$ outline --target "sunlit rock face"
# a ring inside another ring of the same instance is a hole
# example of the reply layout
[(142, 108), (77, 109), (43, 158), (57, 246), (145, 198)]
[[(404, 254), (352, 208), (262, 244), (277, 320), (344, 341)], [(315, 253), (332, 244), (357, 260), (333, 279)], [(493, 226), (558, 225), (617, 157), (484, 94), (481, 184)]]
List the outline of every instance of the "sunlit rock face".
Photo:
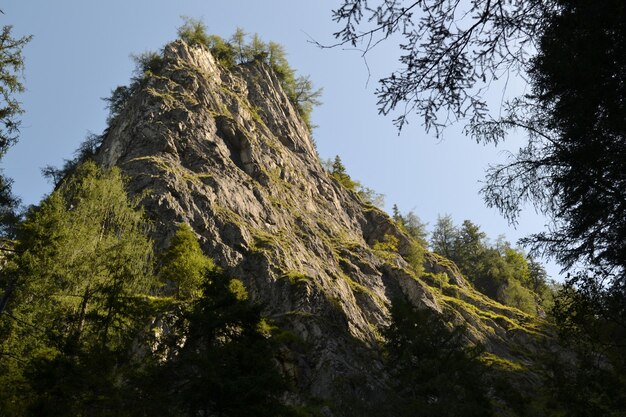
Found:
[[(410, 262), (411, 241), (384, 212), (362, 201), (357, 194), (345, 189), (323, 170), (308, 130), (281, 87), (280, 81), (266, 64), (256, 62), (227, 69), (218, 64), (207, 50), (177, 41), (164, 47), (164, 68), (148, 76), (111, 123), (96, 159), (105, 166), (118, 165), (129, 178), (129, 192), (140, 199), (153, 225), (153, 237), (158, 248), (165, 247), (180, 222), (187, 222), (200, 237), (204, 251), (226, 270), (243, 281), (256, 302), (263, 304), (265, 314), (294, 337), (276, 354), (282, 368), (296, 382), (297, 389), (291, 401), (304, 401), (314, 396), (333, 405), (323, 408), (332, 415), (371, 415), (374, 405), (384, 403), (388, 391), (379, 351), (382, 329), (388, 324), (390, 304), (397, 299), (407, 300), (417, 307), (453, 311), (458, 324), (468, 324), (470, 342), (481, 342), (496, 355), (523, 363), (527, 360), (521, 352), (534, 350), (534, 330), (524, 325), (532, 320), (519, 311), (502, 306), (475, 292), (451, 263), (427, 252), (420, 268)], [(397, 251), (386, 251), (376, 242), (394, 241)]]

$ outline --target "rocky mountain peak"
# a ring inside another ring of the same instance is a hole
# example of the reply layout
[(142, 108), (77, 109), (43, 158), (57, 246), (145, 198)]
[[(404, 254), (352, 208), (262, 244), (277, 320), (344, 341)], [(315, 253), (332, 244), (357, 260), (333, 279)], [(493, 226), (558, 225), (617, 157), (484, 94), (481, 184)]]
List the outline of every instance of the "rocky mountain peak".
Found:
[(145, 209), (154, 224), (153, 237), (158, 247), (165, 247), (180, 222), (188, 223), (201, 239), (204, 251), (232, 274), (243, 281), (255, 300), (263, 305), (266, 315), (294, 334), (306, 348), (286, 348), (281, 365), (294, 378), (301, 391), (318, 398), (366, 405), (385, 397), (386, 378), (377, 352), (382, 328), (388, 324), (390, 304), (400, 298), (420, 308), (453, 312), (458, 322), (468, 324), (472, 341), (485, 344), (492, 353), (522, 364), (529, 360), (521, 351), (534, 349), (534, 319), (518, 310), (503, 306), (474, 291), (452, 263), (426, 251), (415, 259), (416, 244), (386, 214), (343, 187), (323, 170), (307, 127), (281, 87), (280, 81), (269, 66), (259, 61), (227, 68), (218, 63), (208, 50), (177, 41), (165, 46), (158, 70), (147, 73), (110, 126), (96, 158), (104, 166), (119, 166), (129, 178), (129, 192), (141, 198)]

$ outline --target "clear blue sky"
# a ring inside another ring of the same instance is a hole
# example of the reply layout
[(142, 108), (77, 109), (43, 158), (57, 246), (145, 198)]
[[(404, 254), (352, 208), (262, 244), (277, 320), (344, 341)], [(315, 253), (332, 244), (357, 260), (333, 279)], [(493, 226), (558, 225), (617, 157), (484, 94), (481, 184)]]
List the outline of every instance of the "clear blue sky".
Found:
[[(468, 218), (478, 224), (492, 239), (503, 233), (511, 241), (544, 228), (545, 220), (529, 209), (523, 215), (517, 229), (512, 229), (496, 210), (487, 208), (478, 193), (487, 165), (503, 160), (505, 150), (515, 150), (521, 142), (517, 138), (499, 147), (478, 145), (460, 133), (460, 127), (448, 129), (442, 142), (424, 132), (417, 118), (398, 136), (390, 118), (377, 115), (375, 92), (376, 80), (395, 67), (397, 51), (392, 43), (385, 44), (367, 58), (372, 74), (368, 84), (368, 71), (358, 51), (341, 49), (322, 50), (307, 42), (311, 37), (323, 43), (332, 43), (332, 33), (339, 29), (331, 19), (331, 10), (339, 4), (339, 0), (271, 0), (267, 1), (239, 0), (222, 1), (196, 0), (114, 0), (104, 1), (66, 0), (21, 0), (2, 3), (1, 24), (12, 24), (16, 34), (31, 34), (35, 36), (25, 50), (27, 91), (21, 98), (25, 111), (20, 141), (2, 161), (5, 173), (14, 179), (14, 191), (27, 204), (36, 204), (51, 188), (40, 172), (41, 166), (62, 164), (64, 158), (69, 158), (88, 132), (101, 133), (105, 127), (107, 112), (103, 101), (117, 85), (127, 84), (134, 67), (129, 55), (159, 48), (176, 37), (176, 29), (181, 23), (180, 15), (202, 18), (211, 32), (228, 38), (238, 25), (249, 32), (258, 32), (263, 39), (277, 41), (286, 47), (290, 64), (304, 74), (309, 74), (317, 86), (324, 88), (323, 105), (314, 111), (313, 122), (319, 126), (314, 133), (320, 155), (324, 158), (340, 155), (350, 175), (367, 186), (385, 195), (387, 211), (395, 202), (403, 212), (413, 210), (426, 222), (433, 226), (438, 214), (451, 214), (457, 224)], [(556, 278), (558, 267), (548, 264), (549, 274)], [(523, 89), (523, 84), (513, 84), (513, 88)]]

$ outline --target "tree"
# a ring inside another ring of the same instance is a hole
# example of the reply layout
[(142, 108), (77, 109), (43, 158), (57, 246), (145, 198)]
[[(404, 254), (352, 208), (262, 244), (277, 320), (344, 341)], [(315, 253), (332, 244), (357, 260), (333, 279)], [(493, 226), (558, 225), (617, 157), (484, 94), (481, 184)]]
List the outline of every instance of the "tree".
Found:
[(464, 221), (461, 227), (456, 227), (449, 216), (440, 217), (432, 234), (431, 244), (433, 251), (453, 261), (475, 288), (484, 294), (504, 304), (518, 308), (530, 314), (543, 314), (542, 307), (549, 306), (552, 301), (552, 291), (547, 282), (547, 276), (543, 267), (532, 258), (528, 256), (521, 250), (512, 248), (509, 242), (505, 241), (502, 237), (498, 239), (495, 245), (490, 244), (485, 233), (481, 231), (479, 226), (468, 220)]
[(256, 32), (252, 37), (252, 39), (248, 46), (248, 53), (253, 60), (258, 60), (265, 61), (268, 57), (268, 46), (261, 38)]
[(20, 102), (16, 99), (15, 95), (24, 91), (24, 86), (21, 79), (22, 73), (24, 69), (24, 61), (22, 55), (23, 48), (32, 38), (32, 36), (26, 36), (19, 38), (14, 38), (11, 33), (12, 26), (4, 25), (0, 34), (0, 121), (0, 157), (4, 155), (10, 146), (16, 142), (19, 131), (20, 122), (17, 117), (23, 112)]
[(166, 284), (173, 283), (176, 289), (175, 293), (177, 298), (181, 299), (192, 298), (200, 293), (201, 285), (208, 270), (215, 268), (213, 262), (203, 254), (195, 234), (189, 225), (182, 223), (179, 226), (169, 245), (168, 249), (162, 254), (161, 267), (159, 273), (161, 280)]
[(122, 387), (119, 383), (131, 353), (130, 346), (145, 323), (138, 324), (137, 311), (141, 296), (145, 296), (153, 284), (152, 275), (152, 244), (147, 235), (147, 225), (135, 202), (127, 197), (122, 176), (118, 168), (106, 171), (89, 161), (77, 168), (73, 176), (66, 178), (40, 206), (30, 210), (18, 231), (16, 254), (1, 272), (0, 285), (5, 290), (7, 281), (14, 290), (0, 319), (0, 377), (3, 386), (20, 386), (20, 393), (0, 393), (0, 410), (7, 404), (23, 407), (13, 415), (25, 415), (24, 408), (30, 408), (33, 415), (107, 415), (115, 414), (118, 405), (116, 399)]
[[(604, 333), (600, 344), (623, 346), (626, 339), (626, 189), (626, 123), (624, 119), (626, 88), (622, 81), (626, 76), (626, 24), (626, 9), (621, 1), (599, 3), (580, 1), (559, 1), (559, 12), (547, 19), (537, 54), (530, 68), (532, 94), (526, 101), (519, 104), (526, 112), (523, 119), (512, 113), (505, 122), (511, 125), (524, 123), (529, 136), (529, 143), (506, 164), (493, 167), (489, 174), (485, 195), (488, 203), (498, 208), (514, 222), (521, 205), (529, 200), (554, 220), (549, 230), (525, 239), (535, 252), (551, 255), (570, 272), (567, 286), (581, 296), (556, 304), (561, 310), (556, 315), (567, 321), (561, 325), (570, 328), (575, 321), (579, 330), (599, 337)], [(607, 326), (613, 331), (597, 333), (596, 329)], [(579, 332), (575, 339), (583, 337)]]
[(194, 19), (189, 17), (183, 17), (183, 25), (177, 29), (177, 33), (180, 39), (181, 39), (191, 46), (196, 45), (208, 46), (211, 41), (210, 37), (207, 33), (207, 28), (203, 21), (198, 19)]
[[(17, 100), (16, 95), (23, 92), (25, 88), (22, 82), (22, 73), (24, 69), (24, 63), (22, 52), (25, 45), (31, 40), (33, 36), (26, 36), (19, 38), (14, 38), (11, 32), (13, 27), (5, 24), (0, 33), (0, 159), (4, 157), (9, 148), (17, 141), (20, 124), (19, 115), (23, 113), (21, 103)], [(11, 229), (18, 219), (16, 212), (19, 205), (19, 199), (14, 196), (11, 189), (12, 181), (0, 173), (0, 239), (11, 238)], [(0, 247), (0, 251), (6, 252), (7, 246), (3, 241)]]
[(400, 108), (400, 112), (394, 123), (401, 129), (407, 122), (410, 113), (415, 112), (422, 117), (426, 130), (435, 129), (436, 134), (440, 135), (441, 129), (455, 120), (469, 119), (473, 127), (488, 119), (488, 109), (483, 93), (494, 80), (526, 71), (533, 46), (542, 33), (546, 16), (555, 11), (558, 1), (530, 0), (519, 1), (493, 0), (476, 0), (464, 2), (454, 0), (390, 1), (343, 0), (340, 7), (333, 11), (333, 21), (345, 25), (334, 34), (339, 43), (325, 47), (336, 47), (342, 45), (361, 46), (364, 55), (384, 41), (398, 35), (402, 39), (399, 46), (401, 53), (399, 59), (400, 69), (381, 79), (377, 91), (379, 112), (386, 115)]
[(246, 41), (247, 34), (241, 27), (237, 27), (235, 31), (231, 37), (230, 42), (234, 49), (236, 54), (235, 57), (237, 63), (241, 64), (249, 61), (248, 47)]
[(397, 205), (397, 204), (393, 203), (395, 204), (392, 207), (392, 219), (397, 222), (400, 223), (403, 219), (403, 218)]
[[(206, 46), (220, 63), (228, 68), (238, 64), (248, 64), (254, 62), (264, 62), (270, 66), (278, 78), (285, 93), (311, 131), (314, 127), (311, 123), (310, 117), (313, 107), (321, 104), (319, 99), (322, 93), (322, 89), (314, 89), (312, 82), (308, 76), (296, 76), (296, 72), (289, 64), (286, 58), (286, 53), (283, 46), (274, 42), (265, 43), (258, 34), (254, 33), (248, 42), (249, 34), (242, 29), (238, 27), (228, 42), (216, 35), (208, 35), (204, 23), (200, 20), (184, 17), (184, 23), (178, 30), (178, 37), (190, 45), (201, 45)], [(117, 97), (124, 98), (126, 94), (125, 90), (116, 90), (110, 100), (112, 109), (119, 107)], [(146, 69), (150, 69), (151, 65), (143, 65), (141, 60), (139, 65), (140, 75), (144, 75)]]
[(281, 44), (271, 41), (270, 41), (268, 45), (268, 61), (269, 65), (273, 68), (275, 72), (280, 79), (285, 79), (288, 75), (291, 69), (287, 61), (286, 57), (286, 53), (284, 48)]
[(438, 216), (436, 224), (431, 235), (431, 247), (433, 251), (447, 258), (452, 259), (454, 255), (454, 249), (457, 230), (450, 215), (442, 216)]
[(228, 277), (220, 268), (212, 267), (205, 270), (201, 296), (191, 301), (178, 316), (165, 345), (160, 347), (170, 352), (171, 359), (161, 365), (153, 377), (159, 380), (168, 379), (168, 385), (159, 384), (148, 400), (148, 407), (153, 407), (156, 412), (171, 415), (212, 415), (228, 417), (242, 416), (282, 416), (293, 415), (290, 408), (282, 405), (279, 399), (288, 387), (274, 365), (271, 336), (265, 329), (260, 307), (251, 303), (242, 282)]
[[(453, 260), (462, 265), (477, 265), (479, 260), (483, 255), (487, 245), (485, 243), (487, 235), (479, 229), (481, 228), (469, 220), (464, 220), (458, 234), (458, 238), (456, 239)], [(478, 275), (473, 272), (468, 275)]]
[(352, 180), (350, 176), (346, 173), (346, 169), (342, 162), (340, 157), (337, 154), (332, 165), (332, 171), (330, 172), (331, 176), (337, 180), (341, 185), (347, 189), (352, 191), (356, 191), (358, 183)]
[(413, 211), (409, 211), (405, 216), (401, 214), (396, 204), (394, 204), (392, 208), (392, 218), (407, 234), (418, 242), (421, 246), (426, 247), (427, 245), (427, 238), (428, 234), (426, 230), (426, 225), (421, 220)]
[(469, 416), (484, 417), (493, 415), (487, 396), (485, 385), (481, 382), (484, 369), (478, 359), (481, 348), (465, 346), (464, 335), (465, 330), (461, 327), (448, 327), (445, 321), (451, 321), (452, 317), (441, 318), (438, 314), (427, 309), (416, 309), (407, 304), (397, 301), (392, 306), (392, 323), (385, 331), (386, 343), (384, 347), (385, 364), (389, 369), (392, 376), (391, 382), (398, 398), (399, 407), (397, 416)]

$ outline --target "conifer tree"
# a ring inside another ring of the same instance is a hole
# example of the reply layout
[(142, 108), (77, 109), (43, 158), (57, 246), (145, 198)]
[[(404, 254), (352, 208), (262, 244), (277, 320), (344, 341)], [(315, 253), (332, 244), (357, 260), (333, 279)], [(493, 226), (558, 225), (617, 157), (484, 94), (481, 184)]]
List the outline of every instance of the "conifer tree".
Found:
[(237, 27), (235, 31), (231, 37), (230, 42), (234, 49), (236, 54), (235, 59), (238, 64), (244, 63), (248, 61), (248, 54), (247, 52), (248, 48), (246, 44), (246, 40), (247, 34), (241, 27)]
[(434, 229), (431, 236), (431, 247), (433, 251), (447, 258), (452, 259), (454, 255), (454, 248), (457, 230), (450, 215), (443, 216), (438, 216)]
[(0, 384), (9, 386), (21, 384), (20, 394), (0, 392), (0, 410), (3, 404), (21, 404), (23, 408), (16, 415), (24, 415), (27, 407), (34, 415), (100, 415), (96, 410), (111, 410), (118, 392), (115, 383), (127, 360), (128, 344), (137, 326), (136, 311), (139, 297), (147, 292), (152, 285), (151, 264), (152, 244), (146, 235), (147, 226), (135, 202), (127, 198), (120, 170), (105, 171), (89, 162), (78, 167), (74, 175), (68, 178), (38, 207), (31, 210), (19, 230), (17, 254), (2, 272), (2, 281), (8, 274), (16, 279), (16, 289), (0, 320), (0, 350), (8, 354), (0, 356)]
[(207, 270), (211, 269), (215, 267), (212, 261), (203, 254), (195, 234), (189, 225), (182, 223), (178, 228), (170, 243), (169, 247), (162, 256), (162, 265), (159, 272), (160, 279), (166, 284), (173, 283), (176, 289), (176, 297), (180, 299), (185, 299), (194, 297), (201, 293), (200, 288)]
[[(9, 148), (17, 141), (20, 124), (19, 115), (23, 113), (23, 108), (15, 95), (23, 92), (25, 88), (22, 82), (22, 73), (24, 69), (24, 62), (22, 54), (23, 47), (32, 39), (31, 35), (15, 39), (12, 34), (12, 26), (4, 25), (0, 32), (0, 159), (4, 157)], [(4, 240), (11, 237), (11, 230), (18, 220), (17, 209), (19, 205), (19, 199), (12, 194), (12, 180), (0, 174), (0, 237), (4, 241), (0, 241), (0, 251), (7, 252), (11, 243)], [(4, 298), (0, 298), (1, 303)]]
[(332, 169), (331, 174), (338, 182), (348, 190), (355, 191), (358, 184), (350, 178), (350, 176), (346, 173), (346, 169), (342, 162), (340, 157), (337, 154), (332, 165)]

